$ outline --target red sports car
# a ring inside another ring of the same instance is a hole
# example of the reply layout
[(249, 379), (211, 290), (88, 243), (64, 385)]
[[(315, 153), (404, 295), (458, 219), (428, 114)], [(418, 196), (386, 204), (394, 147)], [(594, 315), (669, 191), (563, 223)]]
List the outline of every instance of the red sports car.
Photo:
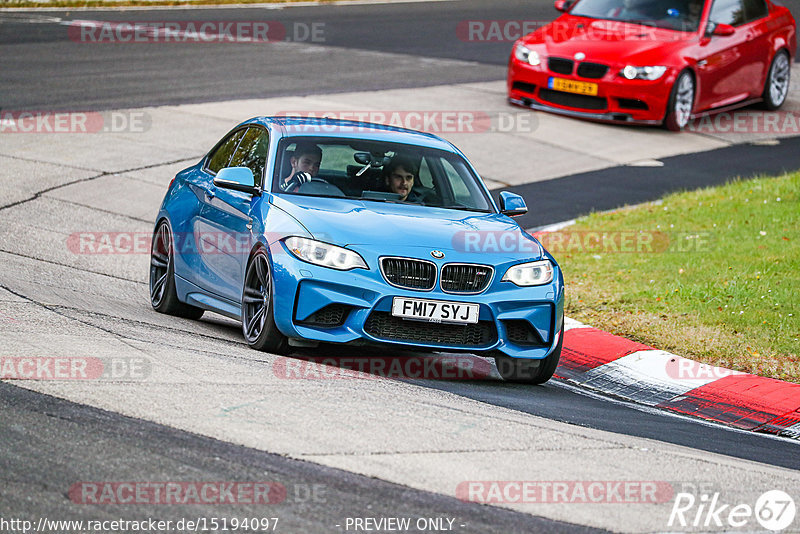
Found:
[(508, 74), (509, 101), (514, 104), (576, 117), (619, 123), (662, 124), (673, 132), (682, 129), (692, 118), (761, 101), (768, 109), (775, 110), (784, 103), (789, 89), (791, 66), (796, 46), (796, 23), (789, 10), (769, 0), (557, 0), (555, 6), (565, 13), (551, 23), (517, 41), (511, 53)]

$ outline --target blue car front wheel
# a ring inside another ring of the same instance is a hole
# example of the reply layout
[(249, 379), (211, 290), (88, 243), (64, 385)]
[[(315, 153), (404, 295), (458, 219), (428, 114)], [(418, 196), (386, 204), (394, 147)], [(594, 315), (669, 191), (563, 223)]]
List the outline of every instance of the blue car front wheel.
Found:
[(505, 381), (516, 383), (533, 384), (542, 384), (548, 381), (553, 375), (558, 365), (562, 350), (564, 333), (562, 321), (560, 329), (560, 336), (557, 345), (549, 355), (543, 359), (526, 359), (510, 357), (504, 354), (497, 354), (495, 357), (496, 366), (499, 373)]
[(273, 310), (273, 287), (269, 257), (264, 249), (258, 249), (252, 256), (247, 267), (242, 298), (242, 323), (244, 336), (249, 346), (257, 350), (281, 354), (286, 353), (288, 349), (288, 340), (277, 328), (274, 321)]

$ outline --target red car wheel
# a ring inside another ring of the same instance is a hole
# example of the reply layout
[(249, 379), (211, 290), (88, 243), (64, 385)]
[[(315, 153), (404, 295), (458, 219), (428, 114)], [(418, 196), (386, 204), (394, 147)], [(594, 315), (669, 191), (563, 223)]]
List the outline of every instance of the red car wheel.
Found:
[(664, 121), (664, 126), (671, 131), (680, 131), (687, 125), (691, 117), (694, 103), (695, 88), (694, 79), (691, 73), (687, 71), (683, 71), (678, 77), (674, 83), (668, 104), (667, 111)]
[(790, 75), (791, 71), (788, 53), (784, 50), (779, 50), (776, 54), (771, 64), (765, 84), (763, 95), (764, 103), (765, 107), (770, 110), (775, 110), (782, 106), (788, 93), (790, 82)]

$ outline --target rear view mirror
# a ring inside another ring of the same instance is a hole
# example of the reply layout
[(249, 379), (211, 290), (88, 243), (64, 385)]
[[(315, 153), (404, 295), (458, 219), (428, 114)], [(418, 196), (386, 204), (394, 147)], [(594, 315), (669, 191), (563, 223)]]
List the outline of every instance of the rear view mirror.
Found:
[(514, 193), (504, 191), (501, 192), (499, 197), (501, 213), (511, 217), (527, 214), (528, 210), (523, 197)]
[(367, 152), (356, 152), (353, 156), (356, 162), (362, 165), (368, 165), (371, 161), (371, 155)]
[(353, 156), (356, 162), (365, 166), (355, 174), (360, 177), (363, 174), (371, 167), (374, 169), (378, 169), (389, 164), (391, 157), (385, 155), (385, 153), (379, 152), (356, 152)]
[(705, 34), (707, 37), (714, 36), (729, 36), (735, 34), (735, 27), (727, 24), (720, 23), (716, 23), (712, 21), (709, 21), (706, 30)]
[(213, 181), (214, 185), (218, 187), (240, 191), (251, 194), (257, 194), (258, 190), (255, 186), (255, 181), (253, 173), (251, 169), (247, 167), (228, 167), (220, 170), (215, 177)]
[(729, 36), (735, 34), (735, 29), (732, 25), (718, 23), (715, 26), (712, 33), (716, 36)]
[(573, 2), (570, 0), (556, 0), (554, 4), (556, 10), (560, 11), (561, 12), (567, 12), (570, 8), (571, 7)]

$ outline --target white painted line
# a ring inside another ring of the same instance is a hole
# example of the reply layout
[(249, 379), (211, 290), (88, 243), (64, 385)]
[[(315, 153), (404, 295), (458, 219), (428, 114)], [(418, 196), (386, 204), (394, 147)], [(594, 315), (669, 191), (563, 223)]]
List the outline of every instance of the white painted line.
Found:
[(529, 229), (525, 230), (530, 233), (541, 232), (554, 232), (570, 226), (576, 223), (575, 219), (570, 220), (564, 221), (557, 223), (542, 226)]
[(591, 328), (591, 326), (585, 324), (571, 318), (565, 316), (564, 321), (564, 332), (574, 329), (579, 328)]
[[(703, 426), (726, 430), (726, 431), (754, 436), (759, 436), (768, 439), (774, 439), (785, 442), (797, 444), (798, 440), (790, 437), (741, 429), (716, 422), (686, 415), (668, 410), (647, 406), (634, 401), (610, 397), (601, 392), (595, 391), (585, 388), (581, 385), (554, 378), (549, 383), (582, 396), (627, 407), (651, 415), (674, 418), (695, 423)], [(800, 425), (796, 425), (798, 438), (800, 438)]]
[(668, 352), (659, 350), (646, 350), (633, 353), (591, 370), (578, 380), (582, 385), (648, 405), (653, 406), (685, 394), (692, 390), (717, 380), (718, 376), (694, 377), (690, 374), (683, 378), (680, 374), (682, 370), (688, 369), (693, 370), (699, 364)]
[(157, 5), (127, 6), (123, 5), (115, 6), (77, 7), (55, 7), (47, 6), (47, 2), (42, 2), (42, 7), (22, 7), (18, 8), (10, 7), (0, 8), (0, 12), (21, 12), (26, 10), (39, 12), (56, 11), (124, 11), (204, 9), (208, 10), (217, 9), (266, 9), (275, 10), (296, 7), (341, 6), (377, 5), (388, 4), (443, 2), (453, 2), (461, 0), (336, 0), (326, 2), (316, 1), (237, 4), (219, 4), (215, 5), (201, 4), (194, 4), (187, 0), (188, 4), (178, 5)]
[(661, 161), (653, 159), (644, 159), (628, 163), (627, 166), (636, 167), (664, 167), (664, 163)]
[(782, 430), (780, 435), (789, 437), (793, 439), (800, 439), (800, 422), (799, 424), (793, 425)]

